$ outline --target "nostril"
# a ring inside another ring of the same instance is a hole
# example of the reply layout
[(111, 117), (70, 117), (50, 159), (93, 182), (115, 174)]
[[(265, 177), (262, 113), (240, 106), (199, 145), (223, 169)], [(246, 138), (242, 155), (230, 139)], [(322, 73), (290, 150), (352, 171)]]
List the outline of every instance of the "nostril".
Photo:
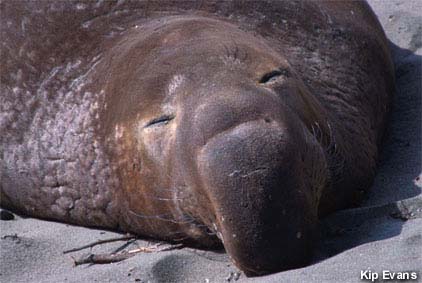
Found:
[(269, 118), (264, 118), (264, 120), (266, 123), (270, 123), (272, 120)]

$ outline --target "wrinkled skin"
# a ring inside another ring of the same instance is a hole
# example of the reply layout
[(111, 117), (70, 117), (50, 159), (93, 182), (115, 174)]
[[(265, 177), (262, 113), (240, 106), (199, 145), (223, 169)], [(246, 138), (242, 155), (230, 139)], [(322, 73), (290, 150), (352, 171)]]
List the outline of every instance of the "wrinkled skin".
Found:
[(392, 67), (384, 34), (370, 8), (361, 2), (208, 2), (192, 7), (183, 2), (104, 2), (21, 2), (14, 6), (5, 1), (1, 3), (2, 12), (1, 83), (0, 109), (1, 149), (1, 205), (27, 215), (84, 225), (117, 229), (155, 238), (205, 247), (217, 247), (221, 242), (235, 264), (248, 275), (259, 275), (302, 266), (310, 260), (319, 216), (355, 204), (371, 183), (375, 172), (377, 153), (384, 129), (394, 85)]

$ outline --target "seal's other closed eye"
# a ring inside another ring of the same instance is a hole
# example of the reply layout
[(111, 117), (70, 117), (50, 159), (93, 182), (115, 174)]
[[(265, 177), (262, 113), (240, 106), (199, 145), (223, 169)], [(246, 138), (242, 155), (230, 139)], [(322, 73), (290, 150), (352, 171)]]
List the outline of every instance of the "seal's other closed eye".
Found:
[(153, 126), (157, 126), (164, 125), (168, 124), (169, 121), (173, 120), (175, 116), (173, 115), (164, 115), (157, 118), (155, 118), (148, 122), (144, 127), (145, 128)]
[(279, 77), (283, 76), (285, 77), (289, 77), (289, 71), (285, 69), (277, 69), (263, 75), (259, 81), (260, 84), (270, 83), (275, 81)]

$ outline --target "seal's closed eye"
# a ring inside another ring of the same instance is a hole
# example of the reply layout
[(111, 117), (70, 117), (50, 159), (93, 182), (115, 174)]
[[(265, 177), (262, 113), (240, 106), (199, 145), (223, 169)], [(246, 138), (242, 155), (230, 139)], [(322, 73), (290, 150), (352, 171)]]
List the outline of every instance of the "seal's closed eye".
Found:
[(175, 117), (174, 115), (164, 115), (153, 119), (144, 126), (145, 128), (147, 127), (159, 125), (165, 125)]
[(279, 76), (289, 77), (289, 71), (286, 69), (277, 69), (263, 75), (259, 82), (261, 84), (270, 83), (276, 80)]

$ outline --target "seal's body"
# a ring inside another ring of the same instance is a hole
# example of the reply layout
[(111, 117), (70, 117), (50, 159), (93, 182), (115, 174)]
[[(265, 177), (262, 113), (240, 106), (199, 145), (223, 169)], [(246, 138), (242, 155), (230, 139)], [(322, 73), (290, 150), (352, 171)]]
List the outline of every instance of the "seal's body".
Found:
[(352, 204), (370, 185), (374, 176), (378, 149), (384, 129), (394, 87), (393, 70), (384, 33), (369, 7), (362, 2), (310, 1), (203, 1), (188, 2), (156, 1), (12, 2), (2, 1), (1, 6), (1, 93), (0, 97), (1, 205), (32, 216), (89, 226), (106, 227), (161, 239), (211, 247), (222, 243), (236, 265), (250, 275), (262, 274), (300, 266), (309, 260), (318, 217)]

